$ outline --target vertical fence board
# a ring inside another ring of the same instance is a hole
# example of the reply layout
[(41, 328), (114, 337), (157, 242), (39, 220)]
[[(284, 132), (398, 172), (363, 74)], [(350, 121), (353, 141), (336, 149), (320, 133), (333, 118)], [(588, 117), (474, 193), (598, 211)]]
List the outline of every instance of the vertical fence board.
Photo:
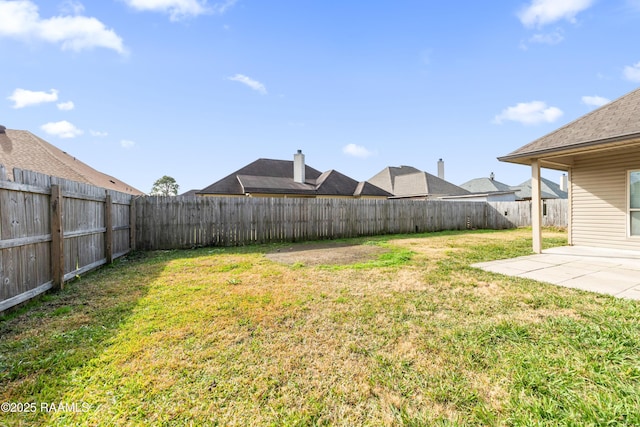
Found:
[[(105, 224), (105, 189), (40, 173), (14, 168), (14, 182), (6, 181), (6, 174), (0, 177), (0, 312), (25, 301), (53, 287), (61, 288), (66, 280), (81, 271), (87, 271), (105, 262), (105, 235), (107, 228)], [(119, 204), (112, 204), (113, 229), (112, 250), (120, 255), (129, 251), (129, 205), (132, 195), (111, 191), (111, 197)]]

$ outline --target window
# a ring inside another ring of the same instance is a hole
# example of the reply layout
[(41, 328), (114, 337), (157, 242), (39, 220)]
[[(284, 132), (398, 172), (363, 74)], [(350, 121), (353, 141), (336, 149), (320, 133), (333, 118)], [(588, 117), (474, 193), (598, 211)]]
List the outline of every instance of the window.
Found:
[(630, 235), (633, 236), (640, 236), (640, 171), (629, 171), (629, 201)]

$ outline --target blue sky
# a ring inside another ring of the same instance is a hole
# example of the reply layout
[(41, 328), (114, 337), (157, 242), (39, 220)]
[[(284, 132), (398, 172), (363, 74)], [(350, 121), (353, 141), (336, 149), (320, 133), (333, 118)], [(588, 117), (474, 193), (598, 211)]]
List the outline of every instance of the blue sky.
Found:
[[(296, 149), (303, 149), (308, 164), (322, 171), (335, 169), (358, 180), (368, 179), (387, 166), (410, 165), (434, 174), (439, 157), (445, 160), (446, 179), (456, 184), (494, 172), (497, 180), (515, 186), (531, 176), (528, 167), (499, 163), (496, 159), (541, 136), (640, 86), (640, 0), (509, 0), (494, 2), (379, 1), (241, 0), (107, 0), (80, 1), (0, 0), (0, 123), (11, 129), (27, 129), (99, 170), (113, 175), (145, 192), (163, 175), (175, 177), (182, 191), (206, 186), (260, 157), (291, 160)], [(543, 171), (543, 175), (557, 181), (557, 171)]]

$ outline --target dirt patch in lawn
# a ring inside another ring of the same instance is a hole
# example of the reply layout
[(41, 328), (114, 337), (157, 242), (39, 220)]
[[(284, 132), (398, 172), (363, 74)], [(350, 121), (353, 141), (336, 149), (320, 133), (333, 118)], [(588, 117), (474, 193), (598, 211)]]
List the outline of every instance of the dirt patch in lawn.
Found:
[(345, 265), (364, 262), (374, 260), (380, 255), (390, 250), (379, 246), (371, 245), (352, 245), (333, 242), (329, 243), (299, 244), (288, 247), (280, 248), (273, 252), (266, 254), (267, 258), (273, 261), (285, 264), (292, 265), (298, 263), (305, 265)]

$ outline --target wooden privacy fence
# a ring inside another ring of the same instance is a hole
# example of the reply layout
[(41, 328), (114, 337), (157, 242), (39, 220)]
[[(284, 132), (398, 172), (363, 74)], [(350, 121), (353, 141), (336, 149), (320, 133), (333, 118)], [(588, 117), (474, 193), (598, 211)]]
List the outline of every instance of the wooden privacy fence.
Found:
[[(488, 205), (498, 213), (503, 215), (508, 221), (512, 227), (524, 227), (531, 226), (531, 201), (513, 201), (509, 202), (488, 202)], [(566, 228), (568, 225), (568, 199), (550, 199), (543, 201), (542, 214), (542, 218), (543, 226), (553, 226)]]
[(183, 248), (203, 246), (228, 246), (275, 242), (329, 239), (371, 235), (482, 228), (497, 229), (514, 227), (505, 215), (484, 202), (465, 202), (410, 200), (332, 199), (285, 198), (163, 197), (144, 197), (135, 200), (136, 248), (145, 250)]
[(0, 166), (0, 312), (25, 301), (54, 287), (62, 287), (65, 281), (125, 254), (130, 250), (133, 237), (130, 210), (131, 195), (33, 172), (14, 169), (14, 182), (7, 181), (4, 168)]
[[(14, 182), (6, 180), (4, 169), (0, 165), (0, 312), (53, 288), (62, 287), (65, 281), (125, 254), (134, 248), (144, 250), (190, 248), (201, 246), (230, 246), (260, 243), (329, 239), (383, 234), (472, 229), (498, 229), (527, 226), (531, 223), (531, 202), (462, 202), (458, 201), (276, 198), (139, 197), (33, 172), (14, 169)], [(545, 225), (567, 226), (567, 200), (545, 201), (543, 220)]]

